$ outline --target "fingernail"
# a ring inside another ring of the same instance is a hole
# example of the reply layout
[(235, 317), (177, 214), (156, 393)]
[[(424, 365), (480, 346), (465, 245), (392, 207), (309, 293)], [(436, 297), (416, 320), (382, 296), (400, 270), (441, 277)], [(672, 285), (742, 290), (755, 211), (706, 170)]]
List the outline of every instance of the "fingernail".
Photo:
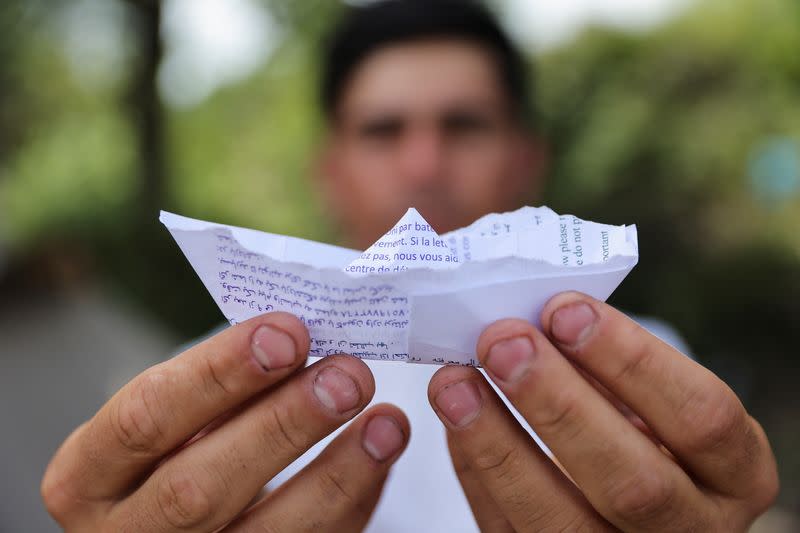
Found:
[(452, 425), (459, 427), (467, 424), (476, 418), (479, 412), (481, 405), (481, 398), (477, 387), (473, 382), (467, 381), (462, 381), (445, 387), (436, 397), (435, 400), (436, 405)]
[(353, 409), (360, 403), (360, 396), (358, 388), (354, 380), (344, 372), (333, 366), (329, 366), (320, 371), (315, 378), (313, 386), (313, 390), (318, 400), (326, 407), (339, 413), (343, 413)]
[(496, 377), (507, 383), (513, 383), (520, 379), (533, 364), (534, 354), (534, 348), (531, 340), (527, 335), (503, 340), (496, 343), (490, 348), (485, 365)]
[(261, 325), (253, 334), (251, 345), (252, 352), (256, 360), (267, 370), (271, 370), (288, 367), (295, 361), (296, 355), (296, 345), (290, 335), (278, 329), (265, 325)]
[(584, 302), (569, 304), (556, 310), (551, 319), (551, 332), (554, 338), (559, 342), (565, 345), (572, 346), (577, 346), (584, 342), (591, 334), (598, 317), (592, 308)]
[(373, 417), (367, 424), (363, 434), (363, 446), (366, 452), (375, 460), (381, 462), (386, 460), (395, 454), (402, 448), (404, 441), (404, 436), (399, 424), (393, 417), (380, 415)]

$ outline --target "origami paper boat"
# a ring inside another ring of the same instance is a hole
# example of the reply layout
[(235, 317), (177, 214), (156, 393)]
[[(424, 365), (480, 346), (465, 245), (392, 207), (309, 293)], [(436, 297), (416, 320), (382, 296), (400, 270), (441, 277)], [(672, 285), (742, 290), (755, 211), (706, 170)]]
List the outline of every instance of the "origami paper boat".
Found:
[(479, 333), (492, 321), (515, 316), (536, 323), (540, 310), (549, 298), (562, 291), (577, 290), (604, 301), (638, 262), (636, 226), (613, 226), (585, 221), (571, 215), (560, 215), (545, 207), (524, 207), (514, 212), (487, 215), (464, 228), (439, 236), (413, 207), (390, 229), (364, 252), (287, 236), (192, 219), (162, 211), (161, 218), (231, 325), (269, 311), (286, 311), (296, 315), (307, 325), (311, 338), (311, 357), (346, 352), (361, 358), (422, 363), (476, 365), (474, 350)]

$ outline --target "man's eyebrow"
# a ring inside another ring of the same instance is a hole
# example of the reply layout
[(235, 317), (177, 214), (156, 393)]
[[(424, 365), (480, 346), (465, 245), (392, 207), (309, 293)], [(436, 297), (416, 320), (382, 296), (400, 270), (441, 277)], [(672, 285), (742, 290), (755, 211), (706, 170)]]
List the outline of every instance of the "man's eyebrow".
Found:
[(488, 123), (492, 118), (492, 111), (488, 109), (472, 107), (468, 108), (462, 107), (457, 107), (443, 111), (440, 116), (440, 120), (445, 123), (464, 123), (468, 122), (473, 123)]
[(375, 133), (392, 131), (401, 129), (404, 125), (407, 119), (400, 113), (392, 112), (384, 112), (382, 113), (366, 114), (358, 118), (354, 121), (358, 130), (364, 133)]

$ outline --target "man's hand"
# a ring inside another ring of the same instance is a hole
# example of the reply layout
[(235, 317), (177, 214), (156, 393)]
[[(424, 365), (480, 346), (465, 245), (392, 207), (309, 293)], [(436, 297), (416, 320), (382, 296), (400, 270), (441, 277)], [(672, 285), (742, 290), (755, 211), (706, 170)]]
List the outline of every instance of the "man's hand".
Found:
[(271, 313), (230, 328), (174, 358), (145, 371), (120, 390), (93, 418), (78, 428), (61, 446), (45, 473), (41, 491), (48, 510), (67, 531), (150, 532), (183, 531), (352, 531), (362, 529), (374, 508), (389, 469), (408, 441), (409, 427), (403, 412), (391, 405), (374, 406), (339, 435), (311, 464), (271, 494), (255, 502), (264, 484), (315, 443), (361, 411), (374, 394), (374, 379), (364, 363), (350, 356), (331, 356), (303, 369), (310, 343), (307, 331), (298, 319), (286, 313)]
[(743, 531), (774, 502), (778, 489), (775, 460), (762, 427), (750, 417), (732, 390), (712, 373), (663, 342), (608, 305), (576, 292), (554, 297), (541, 312), (542, 333), (524, 320), (504, 319), (487, 328), (478, 341), (477, 355), (487, 373), (552, 451), (564, 471), (541, 452), (477, 369), (447, 366), (434, 374), (429, 387), (430, 402), (446, 426), (453, 463), (477, 520), (484, 531), (587, 531), (604, 530), (647, 531)]

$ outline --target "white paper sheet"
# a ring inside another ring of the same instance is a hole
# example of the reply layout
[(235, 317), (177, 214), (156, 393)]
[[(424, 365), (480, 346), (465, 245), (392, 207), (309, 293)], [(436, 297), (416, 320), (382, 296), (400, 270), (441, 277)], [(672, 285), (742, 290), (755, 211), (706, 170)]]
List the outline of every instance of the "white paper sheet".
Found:
[(467, 227), (439, 236), (415, 209), (409, 209), (396, 225), (364, 252), (290, 237), (192, 219), (161, 211), (160, 221), (165, 224), (229, 322), (234, 324), (269, 311), (286, 311), (296, 315), (307, 325), (311, 338), (311, 357), (345, 352), (365, 359), (396, 360), (421, 363), (477, 365), (473, 352), (480, 332), (490, 323), (501, 318), (516, 317), (537, 323), (539, 312), (550, 297), (567, 290), (578, 290), (604, 301), (638, 262), (636, 226), (612, 226), (585, 221), (571, 215), (558, 215), (547, 207), (524, 207), (514, 212), (487, 215)]

